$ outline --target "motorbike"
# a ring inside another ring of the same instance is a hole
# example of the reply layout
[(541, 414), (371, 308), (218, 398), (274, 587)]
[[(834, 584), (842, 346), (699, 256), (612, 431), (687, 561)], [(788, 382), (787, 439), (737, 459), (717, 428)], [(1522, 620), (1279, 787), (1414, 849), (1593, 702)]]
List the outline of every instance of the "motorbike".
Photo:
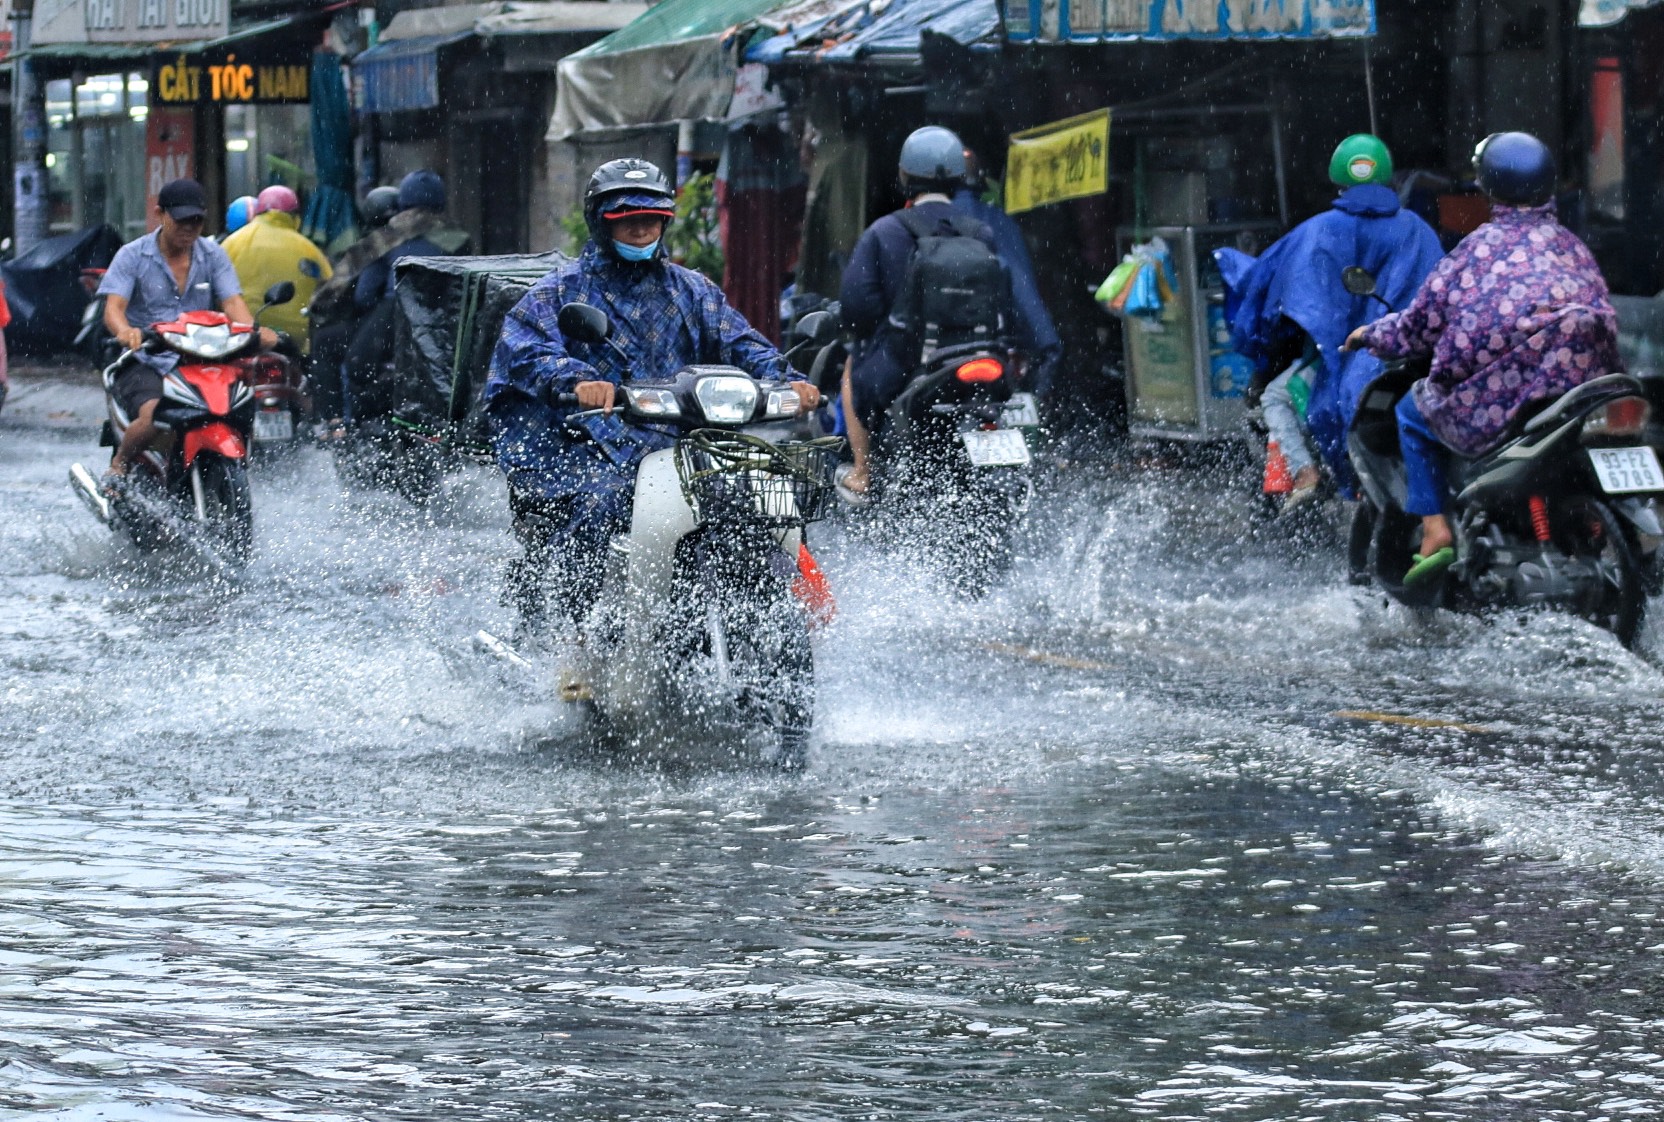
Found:
[[(720, 747), (735, 759), (793, 769), (804, 764), (815, 708), (815, 676), (810, 630), (825, 605), (825, 586), (804, 542), (805, 526), (824, 517), (833, 499), (832, 475), (841, 439), (797, 440), (798, 395), (728, 366), (694, 365), (661, 382), (631, 382), (618, 389), (616, 403), (626, 421), (674, 428), (674, 446), (648, 454), (638, 466), (630, 530), (614, 539), (599, 593), (584, 625), (579, 665), (595, 711), (613, 736), (627, 743), (669, 743), (673, 736)], [(570, 339), (597, 344), (610, 340), (611, 325), (604, 311), (573, 303), (559, 312), (559, 329)], [(836, 330), (829, 316), (815, 327), (819, 339)], [(552, 399), (557, 406), (577, 405), (575, 394)]]
[(1392, 599), (1411, 607), (1461, 609), (1544, 608), (1576, 615), (1614, 634), (1626, 646), (1633, 645), (1641, 628), (1647, 597), (1661, 591), (1659, 547), (1664, 542), (1659, 503), (1664, 500), (1664, 474), (1657, 451), (1664, 446), (1664, 429), (1652, 421), (1659, 392), (1622, 372), (1593, 379), (1558, 398), (1522, 412), (1497, 448), (1478, 457), (1450, 456), (1448, 469), (1457, 560), (1439, 576), (1407, 586), (1403, 579), (1419, 549), (1420, 518), (1404, 512), (1407, 490), (1395, 412), (1399, 400), (1426, 371), (1425, 364), (1395, 362), (1365, 390), (1349, 434), (1349, 452), (1363, 491), (1353, 519), (1348, 561), (1354, 583), (1379, 585)]
[[(70, 470), (71, 487), (99, 520), (145, 553), (176, 544), (195, 549), (205, 560), (235, 569), (246, 565), (253, 551), (253, 513), (247, 474), (247, 460), (259, 404), (250, 376), (261, 360), (257, 325), (234, 324), (220, 312), (195, 311), (145, 329), (141, 349), (150, 354), (175, 353), (179, 363), (163, 378), (163, 394), (154, 415), (159, 438), (136, 458), (119, 493), (107, 494), (91, 471), (78, 462)], [(112, 391), (119, 373), (137, 352), (129, 350), (102, 371), (109, 413), (101, 437), (101, 446), (116, 448), (130, 421)], [(284, 281), (267, 292), (261, 312), (293, 299), (294, 285)]]
[(258, 355), (246, 360), (245, 371), (247, 381), (254, 393), (256, 408), (253, 419), (252, 440), (255, 451), (261, 453), (286, 451), (298, 445), (301, 424), (310, 416), (311, 406), (304, 369), (304, 360), (297, 347), (285, 336), (276, 350)]
[(82, 311), (79, 328), (72, 345), (91, 362), (104, 365), (108, 359), (107, 348), (114, 343), (103, 320), (106, 298), (98, 294), (97, 290), (107, 270), (101, 267), (91, 267), (80, 270), (80, 283), (87, 296), (87, 302)]
[(915, 517), (926, 540), (952, 561), (951, 579), (961, 594), (974, 599), (983, 596), (1009, 572), (1014, 560), (1014, 536), (1033, 498), (1032, 463), (1028, 434), (1038, 428), (1039, 418), (1033, 395), (1015, 392), (1012, 354), (983, 342), (934, 348), (887, 410), (872, 437), (873, 499), (880, 507)]

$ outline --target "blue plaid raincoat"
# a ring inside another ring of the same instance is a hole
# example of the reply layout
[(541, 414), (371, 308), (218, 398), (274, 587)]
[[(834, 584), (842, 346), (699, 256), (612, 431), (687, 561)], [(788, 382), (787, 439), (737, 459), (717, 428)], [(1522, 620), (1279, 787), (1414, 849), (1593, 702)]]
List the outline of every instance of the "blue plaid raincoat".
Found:
[[(729, 306), (720, 288), (699, 273), (662, 260), (641, 264), (615, 261), (590, 242), (576, 260), (552, 272), (531, 289), (507, 315), (483, 395), (492, 423), (498, 461), (512, 489), (550, 499), (609, 496), (608, 508), (627, 502), (640, 458), (673, 442), (672, 430), (657, 426), (626, 425), (617, 414), (580, 419), (593, 441), (577, 438), (561, 426), (568, 410), (546, 405), (547, 395), (572, 392), (580, 381), (638, 382), (668, 379), (686, 366), (699, 363), (734, 365), (763, 380), (786, 382), (790, 371), (779, 351)], [(607, 342), (596, 345), (566, 341), (557, 328), (558, 309), (575, 301), (605, 310), (613, 324), (613, 337), (630, 358), (628, 362)]]

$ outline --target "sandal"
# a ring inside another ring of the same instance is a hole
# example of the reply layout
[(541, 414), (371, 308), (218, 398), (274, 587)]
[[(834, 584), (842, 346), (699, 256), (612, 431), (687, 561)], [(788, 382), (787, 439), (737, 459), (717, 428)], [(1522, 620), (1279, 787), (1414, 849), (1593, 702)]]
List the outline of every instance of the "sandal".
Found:
[(1427, 556), (1420, 556), (1406, 573), (1403, 579), (1403, 585), (1410, 586), (1421, 583), (1442, 573), (1452, 565), (1456, 557), (1453, 547), (1446, 546)]

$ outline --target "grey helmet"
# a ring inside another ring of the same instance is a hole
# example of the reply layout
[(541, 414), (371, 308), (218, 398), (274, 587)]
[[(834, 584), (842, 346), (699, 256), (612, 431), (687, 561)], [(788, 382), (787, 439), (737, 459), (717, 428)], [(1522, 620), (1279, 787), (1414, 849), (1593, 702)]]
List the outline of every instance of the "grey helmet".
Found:
[(590, 177), (584, 196), (584, 217), (591, 239), (606, 252), (611, 253), (612, 240), (606, 228), (605, 214), (621, 210), (628, 213), (663, 213), (668, 219), (674, 216), (676, 196), (667, 178), (655, 164), (639, 158), (623, 158), (609, 161), (599, 166)]
[(904, 193), (911, 196), (930, 191), (951, 192), (965, 181), (967, 169), (964, 144), (955, 132), (939, 126), (926, 126), (911, 133), (903, 143), (899, 160), (899, 176)]
[(371, 229), (376, 229), (386, 225), (399, 210), (399, 192), (396, 186), (378, 186), (367, 193), (361, 207), (361, 211), (366, 225)]

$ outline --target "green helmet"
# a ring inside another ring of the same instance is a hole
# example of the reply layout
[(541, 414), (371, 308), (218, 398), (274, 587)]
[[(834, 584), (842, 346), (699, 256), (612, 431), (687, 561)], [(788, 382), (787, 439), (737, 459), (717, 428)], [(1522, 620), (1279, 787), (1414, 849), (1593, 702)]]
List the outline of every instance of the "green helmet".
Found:
[(1345, 188), (1371, 183), (1384, 184), (1390, 182), (1393, 172), (1392, 157), (1386, 145), (1378, 138), (1370, 134), (1354, 134), (1341, 141), (1331, 158), (1329, 172), (1330, 180), (1338, 186)]

